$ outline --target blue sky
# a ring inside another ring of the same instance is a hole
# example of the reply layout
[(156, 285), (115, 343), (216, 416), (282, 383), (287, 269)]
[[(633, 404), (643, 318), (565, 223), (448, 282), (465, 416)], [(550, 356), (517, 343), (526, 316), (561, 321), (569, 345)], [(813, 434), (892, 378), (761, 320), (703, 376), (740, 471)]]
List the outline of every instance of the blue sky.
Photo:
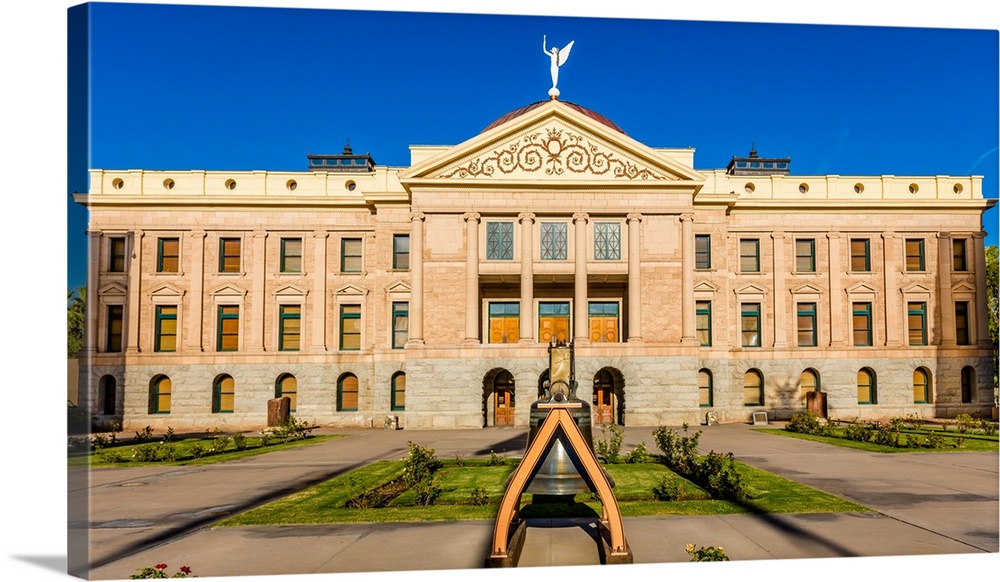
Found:
[[(982, 174), (985, 195), (997, 198), (998, 57), (997, 31), (887, 27), (460, 14), (97, 3), (91, 6), (91, 111), (89, 167), (109, 169), (305, 170), (306, 154), (339, 152), (348, 139), (356, 152), (370, 152), (380, 165), (408, 165), (410, 144), (455, 144), (473, 136), (501, 114), (545, 97), (549, 86), (548, 59), (541, 51), (542, 35), (558, 47), (575, 40), (571, 56), (560, 74), (561, 98), (597, 110), (648, 146), (695, 146), (697, 169), (723, 168), (733, 155), (745, 155), (753, 143), (762, 156), (791, 156), (793, 174), (890, 175)], [(69, 286), (84, 282), (83, 209), (71, 204), (69, 215)], [(70, 176), (70, 191), (86, 190), (85, 174)], [(987, 223), (990, 244), (997, 242), (995, 209)]]

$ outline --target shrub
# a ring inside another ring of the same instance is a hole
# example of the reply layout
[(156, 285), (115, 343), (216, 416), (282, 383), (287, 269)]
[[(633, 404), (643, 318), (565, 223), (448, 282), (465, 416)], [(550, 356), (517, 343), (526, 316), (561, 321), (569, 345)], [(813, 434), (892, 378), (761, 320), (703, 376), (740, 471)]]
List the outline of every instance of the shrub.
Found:
[(207, 452), (210, 454), (216, 454), (223, 453), (228, 447), (232, 439), (229, 436), (218, 435), (214, 437), (212, 445)]
[(996, 436), (998, 431), (996, 426), (989, 420), (984, 418), (979, 420), (978, 425), (979, 429), (987, 436)]
[(737, 470), (732, 452), (724, 455), (710, 451), (698, 464), (695, 478), (713, 497), (741, 501), (747, 499), (748, 495), (747, 487), (744, 482), (742, 474)]
[(970, 415), (963, 413), (956, 416), (956, 423), (958, 431), (962, 433), (965, 433), (975, 429), (978, 423)]
[(132, 449), (134, 458), (139, 462), (155, 462), (159, 460), (159, 445), (144, 445)]
[(166, 443), (173, 442), (175, 435), (174, 429), (168, 426), (166, 433), (165, 433), (162, 441)]
[(149, 442), (152, 440), (152, 434), (153, 432), (151, 427), (147, 425), (142, 431), (136, 431), (133, 440), (133, 442), (137, 444), (141, 444)]
[(506, 462), (506, 458), (499, 456), (491, 449), (490, 454), (486, 462), (486, 466), (503, 466)]
[(232, 436), (232, 440), (235, 447), (237, 451), (244, 451), (247, 447), (247, 439), (245, 435), (239, 433)]
[[(654, 430), (653, 435), (658, 447), (663, 454), (665, 463), (673, 470), (683, 475), (693, 474), (698, 461), (697, 447), (702, 431), (698, 431), (692, 435), (681, 436), (673, 429), (669, 429), (661, 426)], [(688, 430), (688, 424), (684, 423), (682, 427), (686, 434)]]
[(817, 435), (822, 433), (823, 429), (817, 415), (811, 411), (794, 414), (784, 428), (789, 431), (804, 434)]
[(681, 489), (676, 480), (666, 477), (662, 477), (657, 485), (653, 487), (652, 492), (655, 499), (659, 501), (673, 501), (681, 499)]
[(104, 462), (113, 463), (121, 463), (129, 461), (120, 451), (116, 450), (107, 450), (102, 453), (101, 457)]
[(651, 456), (649, 454), (644, 441), (642, 441), (634, 447), (625, 457), (625, 463), (638, 464), (649, 462)]
[(489, 495), (484, 487), (476, 486), (471, 493), (469, 501), (471, 505), (480, 506), (484, 506), (489, 504)]
[(167, 443), (160, 446), (160, 456), (162, 460), (168, 462), (172, 462), (176, 461), (177, 457), (177, 453), (175, 445), (171, 443)]
[(166, 573), (167, 564), (163, 563), (150, 567), (145, 567), (137, 570), (138, 573), (130, 576), (130, 579), (151, 579), (174, 578), (185, 578), (189, 576), (194, 577), (191, 568), (184, 566), (180, 567), (178, 572), (172, 575)]
[(94, 451), (99, 451), (105, 448), (110, 445), (110, 440), (108, 436), (101, 434), (95, 434), (91, 439), (91, 446)]
[(407, 485), (411, 487), (426, 481), (429, 481), (436, 470), (442, 466), (442, 462), (434, 455), (434, 449), (422, 447), (412, 442), (408, 442), (409, 450), (408, 456), (405, 460), (403, 477)]
[(189, 450), (193, 457), (193, 458), (198, 459), (204, 456), (206, 452), (205, 448), (199, 443), (194, 443)]
[(624, 432), (622, 428), (616, 424), (612, 424), (608, 425), (602, 425), (601, 430), (601, 439), (596, 440), (596, 454), (600, 461), (606, 464), (615, 464), (621, 461), (620, 453), (623, 441)]
[(721, 546), (717, 547), (713, 546), (696, 548), (693, 544), (687, 544), (686, 551), (691, 557), (691, 562), (716, 561), (729, 561), (728, 557), (724, 552)]
[(437, 498), (441, 495), (442, 490), (433, 476), (431, 476), (415, 484), (413, 488), (415, 492), (417, 504), (425, 506), (432, 505)]
[(944, 437), (936, 431), (930, 431), (926, 437), (925, 443), (927, 447), (932, 448), (943, 448)]

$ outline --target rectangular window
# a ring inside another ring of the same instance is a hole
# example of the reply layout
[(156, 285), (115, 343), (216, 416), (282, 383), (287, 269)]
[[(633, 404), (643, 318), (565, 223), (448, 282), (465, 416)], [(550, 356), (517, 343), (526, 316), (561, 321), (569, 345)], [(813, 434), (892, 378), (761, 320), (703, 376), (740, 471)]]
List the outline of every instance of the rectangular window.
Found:
[(815, 272), (815, 239), (795, 239), (795, 250), (796, 254), (795, 263), (795, 272)]
[(590, 341), (597, 343), (620, 342), (619, 325), (619, 304), (616, 302), (595, 302), (589, 302), (588, 310)]
[(539, 326), (538, 330), (540, 343), (549, 343), (554, 340), (568, 342), (570, 338), (570, 304), (566, 302), (540, 302), (538, 308), (538, 316)]
[(817, 346), (817, 326), (816, 303), (800, 303), (797, 307), (797, 345), (800, 347), (813, 347)]
[(740, 272), (760, 272), (759, 249), (759, 239), (740, 239)]
[(921, 272), (925, 270), (924, 255), (924, 239), (905, 239), (906, 267), (906, 271), (915, 272)]
[(617, 222), (595, 222), (594, 227), (594, 256), (595, 260), (619, 260), (621, 255), (620, 251), (621, 241), (621, 224)]
[(361, 305), (342, 305), (340, 311), (340, 350), (361, 350)]
[(970, 345), (968, 307), (968, 302), (956, 302), (955, 307), (956, 342), (959, 345)]
[(393, 257), (392, 268), (395, 270), (409, 270), (409, 260), (410, 238), (408, 234), (397, 234), (393, 236)]
[(106, 347), (105, 351), (110, 352), (122, 352), (123, 322), (123, 305), (109, 305), (107, 311), (107, 330)]
[(177, 306), (157, 306), (155, 314), (155, 331), (154, 352), (172, 352), (176, 351), (177, 327)]
[(851, 272), (870, 272), (870, 243), (869, 239), (851, 239), (850, 243), (851, 257)]
[(486, 256), (487, 260), (513, 260), (513, 222), (487, 222), (486, 227)]
[(927, 345), (926, 310), (926, 303), (922, 302), (907, 302), (907, 309), (908, 316), (907, 321), (909, 346), (918, 346)]
[(488, 308), (489, 327), (488, 332), (488, 343), (517, 343), (519, 339), (519, 302), (490, 302)]
[(362, 239), (358, 238), (346, 238), (341, 240), (341, 272), (346, 273), (362, 273)]
[(278, 349), (281, 351), (300, 351), (301, 326), (301, 305), (281, 305), (279, 308), (279, 342)]
[(872, 321), (872, 304), (867, 302), (859, 302), (853, 303), (852, 312), (853, 346), (873, 346)]
[(280, 249), (281, 253), (280, 260), (280, 272), (285, 273), (302, 273), (302, 238), (282, 238), (280, 242)]
[(707, 235), (695, 235), (695, 269), (711, 269), (711, 236), (706, 234)]
[(219, 272), (226, 273), (236, 273), (240, 272), (240, 250), (241, 241), (237, 238), (224, 238), (220, 240), (220, 257)]
[(223, 305), (218, 307), (218, 317), (217, 326), (218, 330), (217, 339), (217, 351), (238, 351), (239, 329), (239, 305)]
[(712, 326), (711, 301), (696, 301), (696, 333), (700, 346), (712, 346)]
[(761, 312), (759, 303), (745, 303), (741, 305), (741, 323), (742, 341), (741, 345), (744, 347), (762, 347), (761, 330)]
[(114, 237), (109, 239), (109, 259), (108, 272), (125, 272), (125, 255), (126, 239), (123, 237)]
[(541, 249), (540, 258), (543, 260), (565, 260), (567, 257), (567, 224), (562, 222), (556, 223), (542, 222), (540, 226), (541, 232)]
[(408, 339), (408, 302), (392, 302), (392, 318), (393, 324), (392, 349), (403, 349)]
[[(157, 242), (157, 272), (166, 273), (175, 273), (179, 272), (179, 238), (160, 238)], [(238, 253), (238, 242), (237, 244), (237, 255)]]
[(961, 272), (967, 271), (967, 263), (966, 259), (967, 255), (966, 243), (966, 239), (953, 239), (952, 243), (953, 249), (953, 260), (952, 271)]

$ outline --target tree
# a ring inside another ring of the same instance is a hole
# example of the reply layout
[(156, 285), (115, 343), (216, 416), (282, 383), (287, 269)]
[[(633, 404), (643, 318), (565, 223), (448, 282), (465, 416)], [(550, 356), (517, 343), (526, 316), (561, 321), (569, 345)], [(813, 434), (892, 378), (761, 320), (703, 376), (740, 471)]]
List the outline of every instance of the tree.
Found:
[(81, 286), (75, 290), (68, 292), (67, 299), (68, 333), (68, 338), (67, 353), (69, 358), (75, 358), (82, 347), (85, 331), (86, 309), (86, 286)]
[(988, 303), (988, 316), (990, 340), (993, 348), (993, 356), (994, 384), (995, 398), (998, 385), (998, 300), (998, 253), (998, 245), (991, 245), (985, 248), (986, 264), (986, 288)]

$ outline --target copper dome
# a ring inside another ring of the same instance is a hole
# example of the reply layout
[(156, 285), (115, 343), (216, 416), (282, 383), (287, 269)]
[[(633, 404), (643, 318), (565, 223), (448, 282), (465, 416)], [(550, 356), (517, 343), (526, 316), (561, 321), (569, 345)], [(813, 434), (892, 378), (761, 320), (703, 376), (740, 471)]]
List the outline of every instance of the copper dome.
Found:
[[(479, 133), (483, 133), (510, 121), (527, 113), (549, 102), (549, 100), (541, 100), (514, 110), (502, 116), (494, 121), (485, 128)], [(580, 113), (622, 134), (627, 135), (622, 129), (613, 122), (604, 116), (594, 111), (571, 102), (565, 101), (558, 101), (562, 104), (575, 110)]]

